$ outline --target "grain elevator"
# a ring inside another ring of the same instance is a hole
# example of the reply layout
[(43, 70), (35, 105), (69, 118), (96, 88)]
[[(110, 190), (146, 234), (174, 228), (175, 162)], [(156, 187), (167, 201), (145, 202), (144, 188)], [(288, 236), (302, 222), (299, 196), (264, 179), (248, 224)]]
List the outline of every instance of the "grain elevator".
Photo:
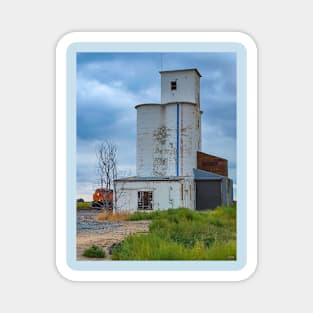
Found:
[(227, 160), (201, 152), (201, 123), (200, 96), (200, 81), (201, 75), (197, 69), (186, 69), (182, 70), (161, 71), (161, 103), (149, 103), (139, 104), (135, 106), (137, 113), (136, 171), (136, 176), (116, 180), (116, 209), (125, 211), (148, 210), (162, 210), (170, 208), (187, 207), (194, 210), (213, 209), (219, 205), (228, 205), (232, 203), (232, 182), (228, 177)]

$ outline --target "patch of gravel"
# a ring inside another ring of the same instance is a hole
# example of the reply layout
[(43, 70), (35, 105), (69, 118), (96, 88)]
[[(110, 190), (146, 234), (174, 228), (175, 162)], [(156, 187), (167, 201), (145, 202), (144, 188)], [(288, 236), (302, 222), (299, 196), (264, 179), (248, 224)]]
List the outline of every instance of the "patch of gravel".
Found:
[(107, 221), (100, 222), (94, 221), (89, 221), (82, 219), (84, 221), (77, 221), (77, 238), (77, 260), (97, 260), (95, 259), (91, 259), (83, 256), (84, 250), (88, 248), (93, 244), (94, 244), (103, 248), (107, 255), (105, 259), (96, 259), (102, 261), (107, 261), (111, 259), (111, 254), (114, 247), (115, 247), (128, 236), (132, 234), (143, 234), (149, 232), (149, 225), (152, 221), (123, 221), (119, 222)]
[[(137, 233), (147, 233), (149, 230), (149, 225), (151, 221), (96, 221), (96, 218), (101, 211), (92, 209), (86, 210), (77, 210), (77, 238), (76, 236), (77, 244), (77, 260), (90, 260), (107, 261), (111, 259), (111, 255), (113, 248), (126, 238), (128, 236)], [(83, 256), (84, 250), (90, 247), (93, 243), (94, 244), (103, 248), (107, 255), (105, 259), (91, 259)]]
[(100, 222), (89, 220), (88, 221), (84, 220), (78, 220), (77, 223), (77, 232), (92, 232), (101, 233), (109, 231), (113, 229), (122, 225), (120, 222)]

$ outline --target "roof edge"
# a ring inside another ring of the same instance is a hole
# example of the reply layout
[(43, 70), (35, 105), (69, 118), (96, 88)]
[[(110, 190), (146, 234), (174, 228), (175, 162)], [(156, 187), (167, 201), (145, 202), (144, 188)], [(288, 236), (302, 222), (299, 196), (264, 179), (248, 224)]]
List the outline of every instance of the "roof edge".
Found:
[(191, 71), (195, 71), (198, 75), (199, 77), (203, 77), (202, 76), (198, 70), (197, 68), (188, 68), (190, 69), (185, 69), (169, 70), (165, 70), (159, 71), (160, 74), (164, 73), (177, 72)]
[(115, 179), (113, 180), (117, 182), (120, 181), (130, 182), (143, 181), (168, 181), (178, 181), (183, 180), (187, 177), (183, 176), (174, 176), (156, 177), (141, 177), (137, 176), (133, 177), (126, 177)]
[(135, 105), (135, 109), (137, 109), (139, 107), (149, 105), (162, 105), (159, 103), (141, 103), (143, 104), (139, 104)]
[(149, 106), (147, 105), (156, 106), (163, 106), (175, 104), (187, 104), (195, 106), (197, 105), (197, 103), (185, 101), (178, 101), (174, 102), (158, 103), (144, 103), (135, 105), (134, 109), (135, 108), (136, 109), (143, 106)]

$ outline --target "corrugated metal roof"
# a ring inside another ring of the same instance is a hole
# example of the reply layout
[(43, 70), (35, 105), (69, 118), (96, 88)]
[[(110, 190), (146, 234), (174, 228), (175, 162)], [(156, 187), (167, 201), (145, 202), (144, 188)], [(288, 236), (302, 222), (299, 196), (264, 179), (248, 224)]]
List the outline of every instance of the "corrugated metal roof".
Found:
[(198, 169), (194, 169), (194, 178), (197, 180), (211, 180), (209, 179), (216, 180), (220, 180), (227, 177), (221, 175), (210, 172), (209, 172), (202, 170)]

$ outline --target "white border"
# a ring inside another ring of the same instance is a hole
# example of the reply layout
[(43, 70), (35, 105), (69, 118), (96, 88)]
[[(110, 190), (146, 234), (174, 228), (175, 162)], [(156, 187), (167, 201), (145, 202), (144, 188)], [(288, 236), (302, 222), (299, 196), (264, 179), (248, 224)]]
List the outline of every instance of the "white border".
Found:
[[(257, 207), (258, 203), (257, 192), (257, 94), (257, 48), (255, 42), (246, 34), (239, 32), (104, 32), (75, 32), (64, 35), (58, 42), (56, 50), (56, 263), (59, 273), (66, 278), (73, 281), (240, 281), (249, 278), (257, 268)], [(247, 160), (247, 262), (243, 269), (234, 271), (114, 271), (76, 271), (68, 267), (66, 260), (66, 109), (67, 105), (66, 98), (66, 53), (69, 46), (78, 42), (207, 42), (233, 42), (242, 44), (246, 48), (247, 54)]]

